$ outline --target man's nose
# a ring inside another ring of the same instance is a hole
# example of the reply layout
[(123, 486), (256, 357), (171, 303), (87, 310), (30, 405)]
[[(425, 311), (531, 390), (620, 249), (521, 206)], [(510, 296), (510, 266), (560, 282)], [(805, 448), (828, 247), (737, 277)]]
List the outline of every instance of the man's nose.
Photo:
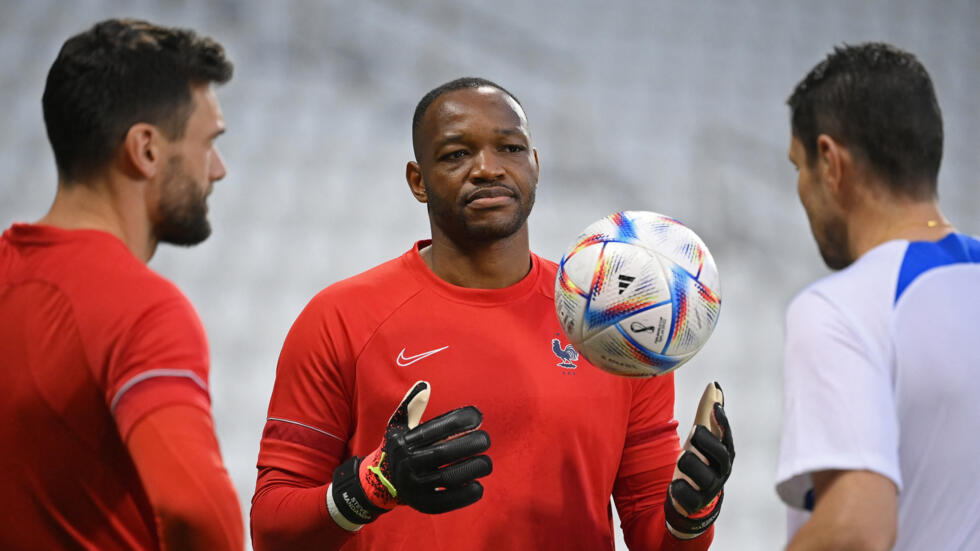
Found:
[(475, 155), (473, 169), (471, 175), (472, 179), (477, 180), (481, 180), (494, 181), (500, 179), (504, 174), (503, 166), (495, 153), (485, 149), (480, 151)]

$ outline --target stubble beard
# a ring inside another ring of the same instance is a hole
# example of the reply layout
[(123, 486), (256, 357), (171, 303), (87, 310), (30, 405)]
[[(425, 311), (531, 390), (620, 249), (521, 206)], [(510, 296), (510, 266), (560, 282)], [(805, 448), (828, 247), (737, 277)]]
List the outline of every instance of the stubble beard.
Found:
[(182, 170), (182, 156), (176, 155), (169, 160), (163, 183), (156, 221), (153, 227), (158, 241), (181, 246), (191, 246), (203, 242), (211, 235), (211, 227), (208, 219), (207, 194)]
[(427, 207), (430, 219), (448, 236), (456, 242), (485, 243), (507, 238), (518, 232), (525, 224), (535, 202), (535, 189), (532, 188), (526, 198), (518, 198), (518, 208), (514, 210), (511, 216), (503, 220), (495, 219), (488, 221), (475, 220), (466, 216), (466, 204), (447, 202), (427, 188)]
[(854, 260), (849, 253), (849, 233), (843, 219), (836, 217), (824, 223), (821, 233), (822, 239), (817, 239), (819, 251), (824, 262), (831, 270), (838, 271), (848, 267)]

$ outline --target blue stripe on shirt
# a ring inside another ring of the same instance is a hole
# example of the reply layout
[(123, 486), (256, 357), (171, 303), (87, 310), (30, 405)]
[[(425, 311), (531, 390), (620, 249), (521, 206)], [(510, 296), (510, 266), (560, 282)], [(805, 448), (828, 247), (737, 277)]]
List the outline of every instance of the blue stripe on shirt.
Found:
[(900, 270), (895, 296), (895, 304), (902, 294), (915, 279), (929, 270), (948, 265), (962, 263), (980, 263), (980, 241), (971, 237), (956, 233), (951, 233), (940, 241), (932, 242), (925, 241), (911, 242), (906, 251)]

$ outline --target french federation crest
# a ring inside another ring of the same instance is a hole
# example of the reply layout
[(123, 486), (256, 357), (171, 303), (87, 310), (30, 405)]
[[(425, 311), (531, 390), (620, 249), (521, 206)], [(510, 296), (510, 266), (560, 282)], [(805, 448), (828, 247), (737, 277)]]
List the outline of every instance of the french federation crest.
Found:
[(570, 343), (563, 348), (560, 342), (556, 337), (552, 341), (552, 347), (554, 354), (562, 361), (556, 365), (566, 369), (576, 369), (577, 365), (573, 363), (579, 359), (579, 354)]

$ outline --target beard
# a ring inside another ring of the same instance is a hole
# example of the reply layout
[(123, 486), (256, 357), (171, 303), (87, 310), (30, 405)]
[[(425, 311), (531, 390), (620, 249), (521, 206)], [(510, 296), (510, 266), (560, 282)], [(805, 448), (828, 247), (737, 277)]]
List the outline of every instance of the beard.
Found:
[(533, 186), (527, 195), (517, 195), (517, 208), (512, 211), (509, 216), (496, 216), (492, 213), (483, 219), (474, 219), (466, 215), (466, 204), (449, 201), (434, 192), (426, 185), (427, 199), (427, 209), (431, 220), (448, 236), (458, 243), (486, 243), (510, 237), (519, 231), (525, 224), (535, 203), (535, 189)]
[(837, 271), (847, 267), (855, 261), (851, 256), (848, 245), (849, 235), (846, 225), (842, 219), (837, 216), (825, 222), (819, 232), (820, 237), (816, 239), (821, 257), (829, 269)]
[(164, 177), (157, 215), (153, 228), (157, 241), (183, 246), (195, 245), (205, 240), (211, 233), (211, 227), (207, 217), (207, 190), (200, 187), (182, 168), (182, 157), (178, 155), (170, 158)]

